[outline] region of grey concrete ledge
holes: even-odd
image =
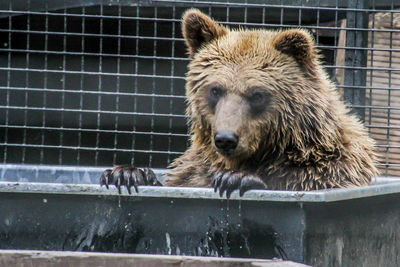
[[[232,193],[231,199],[235,200],[258,201],[295,202],[329,202],[352,199],[383,195],[400,193],[400,179],[394,179],[378,178],[375,184],[364,187],[341,189],[336,189],[313,191],[309,192],[260,190],[253,190],[245,193],[243,197],[239,196],[238,192]],[[64,194],[94,195],[103,196],[119,196],[118,191],[115,187],[111,186],[109,190],[98,185],[88,184],[72,184],[50,183],[14,182],[0,182],[0,193],[31,193]],[[222,199],[210,188],[192,188],[170,187],[161,187],[139,186],[139,194],[133,191],[130,196],[125,188],[122,189],[122,196],[135,198],[136,197],[178,198],[199,199]]]
[[[13,266],[17,267],[34,266],[48,267],[59,266],[72,266],[76,267],[85,266],[111,266],[115,267],[132,266],[144,266],[148,267],[155,266],[206,266],[217,266],[221,267],[230,266],[245,267],[249,266],[268,267],[302,267],[306,265],[289,261],[275,260],[252,259],[232,258],[203,257],[185,256],[146,255],[140,254],[105,253],[56,251],[4,250],[0,250],[0,266]]]
[[[115,187],[111,186],[109,190],[102,188],[98,185],[100,175],[107,167],[56,166],[10,164],[0,164],[0,192],[25,193],[71,194],[108,196],[106,195],[119,195]],[[329,202],[383,195],[400,193],[400,177],[394,178],[379,177],[373,180],[371,186],[352,188],[323,190],[306,192],[288,191],[254,190],[245,193],[244,197],[240,197],[236,191],[232,194],[231,199],[257,201],[298,202]],[[167,187],[156,187],[140,186],[138,195],[135,191],[130,196],[127,192],[126,188],[122,188],[122,196],[138,197],[182,198],[199,199],[221,199],[218,194],[209,188],[189,188]],[[163,182],[166,169],[154,169],[158,179]]]

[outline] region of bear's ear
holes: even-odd
[[[189,56],[192,57],[196,54],[198,50],[203,44],[207,43],[216,38],[224,35],[227,33],[227,29],[214,21],[209,17],[200,11],[196,9],[191,9],[186,11],[182,19],[182,31],[186,44],[188,48]]]
[[[291,29],[293,30],[288,30],[278,33],[273,41],[274,47],[279,51],[295,58],[297,62],[304,66],[305,66],[313,62],[313,59],[317,57],[317,53],[314,45],[314,41],[312,36],[307,32],[303,30],[297,29]]]

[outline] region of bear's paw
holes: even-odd
[[[105,185],[108,190],[109,185],[114,185],[118,190],[121,194],[121,187],[125,186],[127,189],[129,194],[131,194],[131,187],[134,187],[136,192],[138,192],[138,185],[157,186],[163,186],[157,179],[155,173],[151,169],[147,168],[142,169],[130,166],[117,166],[112,169],[106,169],[102,174],[100,178],[100,184],[101,186]]]
[[[239,189],[239,195],[242,196],[246,192],[253,189],[267,189],[267,185],[258,177],[254,175],[239,171],[224,171],[216,173],[212,180],[212,186],[215,192],[219,191],[221,198],[226,190],[226,195],[229,200],[232,192]]]

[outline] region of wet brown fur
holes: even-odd
[[[186,12],[183,17],[182,29],[191,59],[187,76],[187,114],[190,118],[191,146],[185,153],[171,164],[171,170],[167,176],[166,186],[179,186],[209,187],[212,177],[217,171],[224,170],[240,171],[256,175],[262,179],[271,190],[310,190],[330,188],[339,188],[368,185],[377,172],[374,163],[373,141],[368,137],[362,125],[340,100],[335,88],[320,65],[319,57],[310,34],[300,29],[281,31],[253,30],[231,30],[218,24],[198,10],[193,9]],[[226,157],[218,153],[214,145],[213,137],[216,131],[222,129],[230,129],[239,136],[239,143],[234,156]],[[244,97],[254,88],[261,88],[267,92],[270,97],[268,107],[259,116],[252,116]],[[206,100],[207,88],[216,84],[226,89],[226,94],[218,103],[213,112]]]

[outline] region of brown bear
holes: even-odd
[[[165,182],[165,186],[212,187],[222,195],[226,190],[227,198],[235,190],[239,190],[241,195],[249,189],[294,190],[311,190],[360,186],[368,185],[377,172],[373,147],[374,143],[368,136],[362,124],[339,99],[336,89],[321,66],[312,36],[304,30],[296,29],[282,31],[229,29],[217,23],[197,9],[190,9],[183,15],[182,30],[191,60],[186,80],[187,114],[190,120],[191,145],[184,154],[172,163]],[[112,170],[106,170],[101,177],[101,184],[132,187],[141,184],[155,185],[159,184],[151,170],[142,170],[131,167],[116,167]]]

